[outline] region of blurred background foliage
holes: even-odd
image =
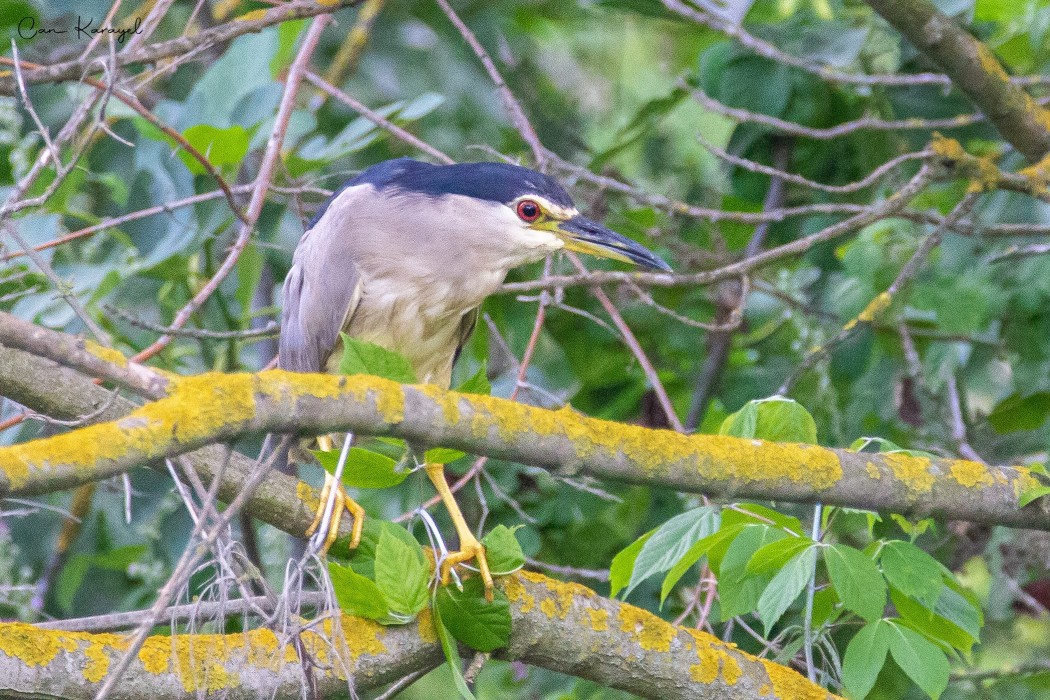
[[[755,123],[739,123],[704,108],[689,94],[692,85],[726,105],[820,129],[870,115],[885,119],[942,118],[973,112],[963,97],[939,85],[870,86],[835,83],[757,55],[724,33],[683,19],[653,0],[512,0],[500,3],[460,2],[456,8],[494,58],[546,146],[573,165],[633,184],[639,191],[716,209],[761,211],[771,177],[723,163],[696,138],[767,165],[782,148],[790,171],[830,185],[856,181],[896,155],[924,148],[932,133],[923,129],[860,130],[832,139],[794,138]],[[949,233],[901,300],[800,377],[790,395],[813,413],[821,445],[842,446],[872,434],[909,448],[956,456],[960,438],[951,431],[948,383],[957,382],[970,446],[992,464],[1045,461],[1050,428],[1050,255],[992,260],[1024,239]],[[75,294],[125,355],[142,350],[160,334],[129,322],[129,317],[163,327],[214,273],[235,233],[236,220],[220,195],[41,251],[62,280],[59,289],[0,236],[0,308],[55,329],[84,331],[62,295]],[[120,482],[101,485],[68,558],[39,590],[69,496],[47,498],[48,508],[7,502],[0,524],[0,616],[39,620],[138,608],[148,604],[186,542],[191,523],[168,479],[140,469],[133,473],[132,523],[125,525]],[[753,399],[774,395],[811,349],[824,343],[892,282],[928,227],[908,219],[890,219],[764,268],[756,275],[719,384],[702,410],[699,431],[715,432],[727,415]],[[345,91],[458,160],[529,159],[529,150],[503,111],[501,99],[470,48],[434,3],[392,0],[383,6],[358,64],[336,79]],[[279,317],[279,288],[304,225],[325,195],[353,173],[385,158],[421,155],[340,103],[303,84],[274,183],[254,237],[235,270],[189,324],[212,332],[259,328]],[[535,468],[492,460],[478,484],[459,498],[473,523],[516,525],[527,556],[549,565],[571,567],[578,579],[608,594],[603,577],[616,553],[643,533],[696,504],[695,499],[665,489],[563,480]],[[196,60],[167,65],[139,94],[152,111],[204,153],[231,183],[252,182],[282,94],[282,81],[308,19],[240,37]],[[953,571],[983,606],[986,623],[974,652],[954,665],[956,673],[1044,663],[1050,648],[1050,540],[1042,533],[942,522],[916,533],[887,518],[875,525],[875,536],[910,537]],[[161,132],[114,99],[105,112],[112,135],[100,135],[52,198],[13,220],[22,236],[35,245],[125,214],[215,190],[215,181]],[[639,364],[586,287],[556,294],[519,399],[552,407],[567,402],[589,415],[656,426],[667,423]],[[735,0],[747,31],[796,56],[850,73],[909,73],[932,67],[863,3],[841,0]],[[594,185],[555,165],[584,210],[661,253],[679,273],[718,267],[741,255],[756,226],[684,216]],[[713,333],[674,318],[625,287],[609,290],[655,367],[680,417],[689,414]],[[938,5],[984,39],[1014,75],[1046,71],[1050,4],[1044,0],[941,0]],[[495,395],[509,396],[537,312],[537,299],[502,295],[485,302],[485,318],[456,369],[460,382],[486,364]],[[19,38],[18,22],[33,16],[38,26],[69,27],[80,17],[105,17],[109,2],[5,1],[0,26],[25,60],[47,63],[76,56],[86,43],[68,34]],[[176,373],[257,370],[272,360],[276,342],[179,338],[151,363]],[[477,697],[566,698],[621,697],[593,684],[503,662],[491,662],[477,680]],[[28,114],[13,97],[0,100],[0,186],[6,193],[44,146]],[[1050,698],[1050,670],[952,681],[943,698]],[[190,33],[266,5],[226,0],[174,3],[154,39]],[[976,225],[1050,223],[1046,205],[1018,194],[994,192],[982,196],[971,218]],[[781,206],[880,202],[916,171],[913,162],[857,193],[830,194],[787,182]],[[654,302],[694,321],[713,322],[722,286],[652,289]],[[74,83],[30,87],[29,95],[44,124],[56,130],[92,88]],[[370,514],[393,519],[432,495],[418,474],[397,488],[360,494]],[[1023,163],[987,123],[944,131],[977,152],[1001,152],[1006,167]],[[356,18],[354,9],[337,12],[312,62],[319,74],[332,65]],[[817,213],[772,222],[764,245],[773,247],[821,229],[835,218]],[[268,575],[279,582],[289,545],[282,534],[260,525],[257,537]],[[945,213],[960,199],[965,182],[929,186],[913,207]],[[871,697],[924,697],[891,662]],[[861,547],[870,539],[861,519],[843,516],[833,523],[834,537]],[[447,670],[440,668],[402,697],[439,697],[448,692]],[[688,607],[697,582],[694,570],[660,613],[673,620]],[[30,421],[0,434],[4,444],[62,428]],[[657,610],[660,587],[650,580],[632,592],[630,601]],[[763,646],[736,626],[730,639],[756,654]],[[777,510],[807,520],[809,508],[777,503]],[[196,576],[190,596],[206,594],[210,573]],[[512,272],[512,280],[535,279],[536,266]],[[0,403],[0,421],[18,413],[18,407]],[[460,474],[473,463],[466,457],[449,467]],[[127,2],[117,20],[141,11]],[[555,271],[572,274],[567,261],[555,261]]]

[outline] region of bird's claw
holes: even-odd
[[[494,600],[494,582],[487,561],[485,547],[476,538],[470,537],[465,541],[461,541],[459,551],[449,553],[444,559],[441,565],[440,578],[442,584],[447,585],[451,579],[452,568],[457,564],[476,560],[484,586],[486,600],[490,602]]]
[[[319,498],[319,505],[312,522],[305,532],[306,537],[312,537],[317,531],[323,520],[327,504],[333,488],[337,489],[335,493],[335,503],[327,531],[319,550],[320,554],[326,554],[338,538],[341,521],[344,510],[349,512],[353,519],[349,549],[354,549],[359,545],[362,536],[365,513],[364,509],[348,495],[342,485],[336,485],[334,477],[326,471],[325,480]]]

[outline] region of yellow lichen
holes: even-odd
[[[587,608],[587,619],[583,622],[588,625],[595,631],[600,632],[609,630],[608,619],[608,611],[604,609]]]
[[[830,697],[835,697],[803,676],[791,669],[766,659],[759,659],[765,668],[769,677],[774,697],[784,700],[825,700]]]
[[[503,579],[503,589],[509,600],[513,603],[520,603],[520,613],[527,614],[535,607],[535,599],[517,577],[512,575]]]
[[[736,650],[735,645],[727,644],[713,636],[699,630],[687,629],[688,634],[693,638],[699,663],[690,666],[690,674],[694,681],[704,683],[711,683],[720,677],[725,684],[731,686],[736,684],[743,675],[743,671],[738,660],[737,655],[744,659],[755,660],[752,656]]]
[[[913,493],[926,493],[931,490],[936,478],[930,470],[931,462],[929,458],[912,456],[901,453],[888,453],[880,456],[884,462],[894,475],[900,481]]]
[[[867,473],[871,478],[876,479],[882,479],[882,473],[874,463],[868,460],[865,465],[865,469]]]
[[[670,652],[671,643],[677,634],[677,628],[647,611],[623,603],[618,614],[620,630],[631,635],[641,648],[649,651]]]
[[[364,653],[373,656],[385,653],[387,649],[382,640],[386,633],[384,627],[372,620],[344,615],[342,619],[343,634],[350,651],[352,659],[356,659]]]
[[[960,460],[952,463],[950,471],[953,478],[961,485],[967,487],[973,487],[979,485],[989,486],[994,485],[995,480],[990,471],[985,465],[971,461]]]
[[[869,323],[873,321],[876,316],[887,308],[892,303],[892,297],[889,293],[884,291],[874,298],[857,317],[857,322]]]
[[[127,359],[123,354],[116,350],[101,345],[93,341],[85,339],[83,342],[84,348],[88,353],[108,363],[124,368],[127,364]]]
[[[976,47],[979,61],[981,66],[987,74],[1004,83],[1009,82],[1009,76],[1004,69],[992,51],[983,43],[977,40]]]
[[[432,612],[429,607],[425,607],[419,614],[417,618],[417,630],[420,637],[425,643],[436,643],[438,640],[437,632],[434,624]]]
[[[540,604],[540,611],[549,618],[554,618],[557,613],[556,606],[553,600],[549,598],[544,598]]]

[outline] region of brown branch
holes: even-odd
[[[788,668],[754,656],[703,632],[677,627],[638,607],[601,597],[579,584],[566,584],[538,574],[523,572],[503,578],[498,584],[509,598],[514,627],[509,644],[496,655],[591,680],[644,697],[665,700],[748,700],[758,697],[821,700],[837,698]],[[157,700],[194,699],[201,693],[229,693],[229,697],[299,698],[304,684],[303,669],[294,646],[264,627],[244,633],[156,635],[148,639],[126,672],[122,687]],[[411,673],[436,667],[443,659],[430,616],[425,612],[417,621],[404,626],[382,627],[372,621],[343,615],[339,621],[346,645],[334,641],[331,621],[326,621],[301,634],[304,649],[319,663],[312,669],[318,697],[345,696],[348,680],[341,671],[347,669],[357,692],[374,689]],[[124,639],[117,635],[47,630],[22,623],[0,623],[0,693],[71,700],[91,699],[123,653]]]
[[[869,5],[892,25],[920,51],[941,68],[989,119],[1004,138],[1032,162],[1039,162],[1050,150],[1050,115],[1020,87],[1014,84],[990,49],[963,29],[953,20],[939,11],[929,0],[865,0]]]
[[[875,454],[710,435],[684,435],[584,417],[569,409],[551,411],[494,398],[444,391],[430,385],[406,386],[363,375],[347,377],[269,371],[256,374],[209,374],[171,379],[168,397],[136,409],[126,418],[0,449],[0,493],[23,496],[58,490],[121,473],[136,466],[251,433],[321,433],[350,430],[358,434],[394,436],[425,445],[445,446],[544,468],[558,474],[579,474],[623,482],[668,485],[678,490],[741,498],[826,503],[868,509],[1050,530],[1050,517],[1038,507],[1018,508],[1016,495],[1037,483],[1025,468],[991,467],[974,462]],[[8,379],[0,367],[4,391],[21,404],[32,405],[20,391],[10,391]]]

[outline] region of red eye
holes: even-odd
[[[540,218],[542,211],[538,203],[532,200],[527,199],[519,202],[516,209],[517,214],[519,218],[528,223],[534,222]]]

